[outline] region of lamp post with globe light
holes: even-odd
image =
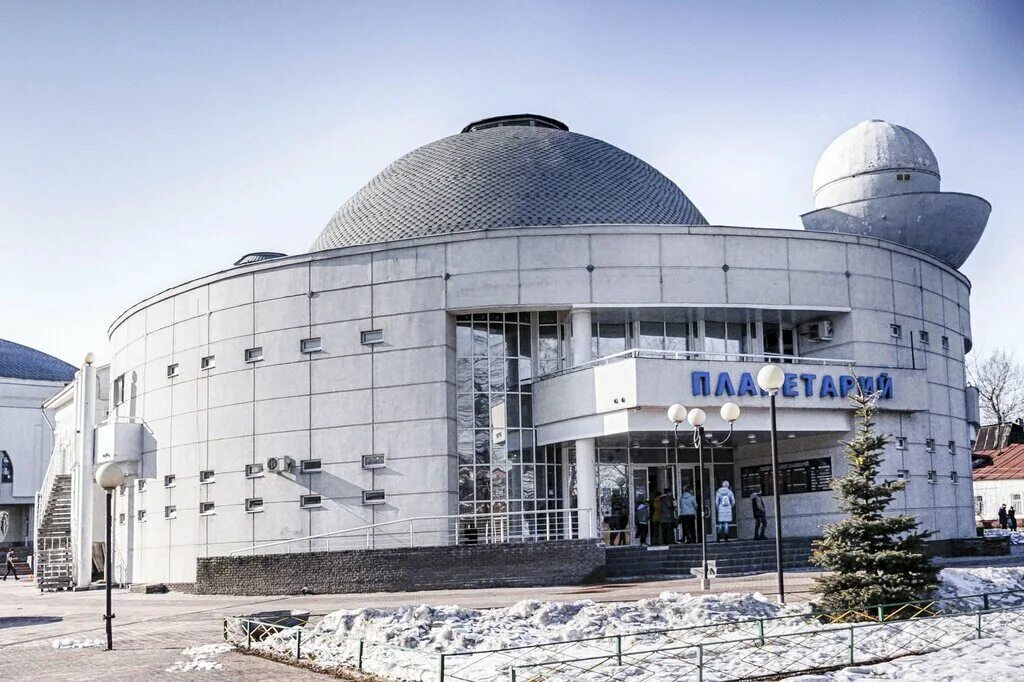
[[[781,505],[781,484],[779,474],[779,460],[778,455],[776,396],[785,381],[785,373],[776,365],[771,364],[764,366],[757,374],[757,385],[770,396],[770,433],[772,476],[772,488],[775,518],[774,522],[777,571],[778,598],[780,603],[785,604],[782,542]]]
[[[740,416],[740,407],[734,403],[728,402],[721,407],[720,417],[729,424],[729,432],[724,439],[717,441],[712,439],[705,434],[704,427],[706,420],[706,413],[697,407],[688,411],[682,404],[674,404],[668,408],[667,417],[674,424],[675,444],[677,455],[679,446],[678,439],[678,426],[685,420],[693,430],[693,445],[698,451],[698,459],[701,518],[700,538],[701,546],[701,590],[710,589],[709,567],[707,558],[706,537],[707,536],[704,518],[707,498],[703,479],[704,465],[703,452],[705,444],[712,450],[712,460],[714,448],[724,445],[733,434],[733,426]],[[710,482],[713,488],[713,470]]]
[[[112,612],[113,547],[112,542],[112,492],[125,481],[125,473],[119,465],[110,461],[100,466],[95,473],[96,483],[106,492],[106,544],[105,551],[106,557],[104,574],[106,597],[106,612],[104,616],[106,634],[107,650],[112,650],[112,620],[115,616]]]

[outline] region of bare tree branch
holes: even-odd
[[[1012,354],[997,348],[989,357],[980,360],[975,356],[967,362],[967,373],[970,383],[978,389],[983,417],[986,423],[1003,424],[1024,416],[1024,367],[1015,362]]]

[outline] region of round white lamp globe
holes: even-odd
[[[735,403],[731,402],[727,402],[721,407],[720,414],[722,419],[726,422],[731,424],[738,420],[741,412],[739,406]]]
[[[125,474],[122,468],[117,464],[113,462],[109,462],[100,466],[95,473],[95,479],[98,485],[103,489],[107,491],[111,491],[121,485],[125,479]]]
[[[757,378],[757,384],[761,389],[770,393],[775,393],[779,391],[785,382],[785,375],[781,369],[776,365],[765,365],[758,373]]]
[[[92,365],[95,360],[95,354],[92,352],[88,352],[84,359],[86,365]]]
[[[677,425],[685,421],[687,413],[686,408],[680,404],[673,404],[668,408],[667,413],[668,419],[672,422]]]
[[[701,408],[695,408],[690,410],[687,416],[687,422],[694,428],[703,426],[706,421],[706,414]]]

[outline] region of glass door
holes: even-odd
[[[696,531],[698,539],[701,532],[705,532],[706,539],[714,541],[714,533],[715,516],[713,500],[714,492],[711,477],[711,464],[705,463],[702,476],[698,476],[699,465],[680,465],[680,479],[681,489],[689,486],[692,493],[697,500],[698,512],[696,522]]]

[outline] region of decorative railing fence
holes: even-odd
[[[1024,635],[1024,589],[838,611],[748,619],[695,626],[642,631],[489,650],[435,652],[338,636],[334,633],[243,618],[227,618],[224,622],[224,639],[238,647],[329,668],[347,668],[393,680],[455,682],[607,682],[626,680],[634,682],[749,680],[873,662],[945,648],[964,641],[988,636]]]

